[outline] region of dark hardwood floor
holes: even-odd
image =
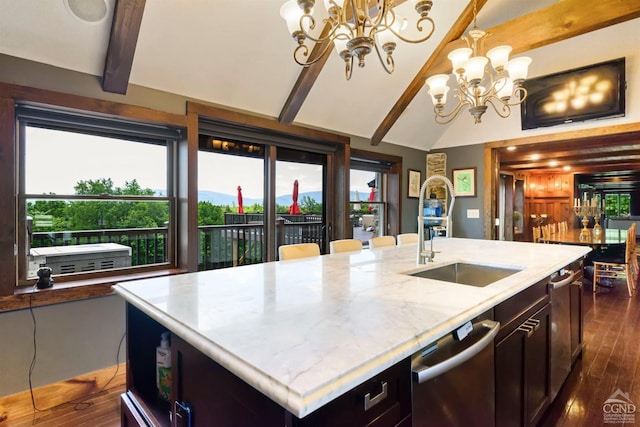
[[[640,425],[640,410],[631,416],[635,422],[613,424],[605,422],[605,412],[603,408],[606,400],[618,390],[626,393],[634,404],[640,408],[640,299],[637,292],[633,297],[629,298],[625,283],[619,283],[616,287],[593,296],[589,285],[584,287],[584,338],[585,346],[582,359],[578,361],[574,369],[559,393],[554,403],[541,423],[543,427],[559,426],[566,427],[579,426],[622,425],[627,426]]]
[[[606,400],[617,390],[627,393],[634,404],[640,406],[640,296],[628,297],[626,286],[622,284],[606,293],[600,293],[594,298],[589,287],[584,287],[584,336],[585,346],[582,359],[578,361],[572,373],[567,380],[554,403],[541,422],[541,426],[581,427],[622,425],[627,426],[640,425],[640,410],[635,415],[635,422],[624,424],[605,424],[603,406]],[[125,372],[120,372],[115,381],[88,401],[91,405],[61,405],[52,410],[34,413],[26,408],[20,416],[9,419],[6,425],[0,418],[0,426],[103,426],[114,427],[120,425],[120,407],[119,394],[124,391]]]

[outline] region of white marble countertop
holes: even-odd
[[[415,246],[389,247],[352,253],[328,255],[121,283],[115,286],[117,293],[211,358],[297,416],[303,417],[345,392],[408,356],[466,322],[587,253],[589,247],[450,238],[434,240],[434,250],[438,250],[433,264],[417,266]],[[410,276],[405,273],[455,262],[464,261],[493,265],[519,267],[523,270],[483,288],[448,283]]]

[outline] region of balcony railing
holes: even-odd
[[[235,214],[230,216],[230,220],[247,220],[253,223],[234,223],[223,225],[199,226],[200,248],[199,270],[205,270],[260,263],[264,261],[265,248],[264,229],[262,222],[262,214],[258,214],[259,221],[253,222],[252,214],[247,214],[242,218]],[[168,232],[166,228],[137,228],[125,229],[37,232],[31,234],[31,248],[104,243],[117,243],[131,248],[131,266],[137,266],[155,264],[167,262],[167,236]],[[277,221],[276,232],[277,246],[296,243],[317,243],[324,248],[322,216],[302,216],[290,215],[297,220],[290,220],[284,216]],[[303,217],[307,222],[300,221]]]
[[[136,266],[163,263],[167,261],[167,228],[136,228],[132,229],[116,229],[94,230],[68,231],[36,232],[32,233],[31,248],[104,243],[117,243],[131,248],[131,265]]]

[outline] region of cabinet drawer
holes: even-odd
[[[549,294],[548,283],[549,279],[546,278],[542,280],[515,295],[509,299],[497,305],[494,310],[495,320],[501,323],[501,329],[496,338],[496,343],[507,335],[523,322],[522,321],[530,316],[548,303],[550,299]]]
[[[368,426],[372,427],[401,425],[411,413],[411,376],[410,359],[407,358],[354,388],[328,404],[300,420],[300,426]]]

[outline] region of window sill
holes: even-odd
[[[55,283],[53,287],[45,289],[38,289],[33,286],[17,287],[13,295],[0,297],[0,312],[10,311],[22,309],[30,307],[35,307],[74,301],[110,295],[114,294],[112,286],[120,282],[155,277],[169,276],[186,272],[185,270],[177,269],[165,269],[122,275],[91,279],[87,279],[68,282]]]

